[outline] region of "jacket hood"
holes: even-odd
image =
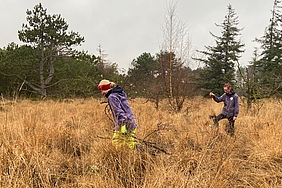
[[[225,94],[231,96],[235,94],[235,91],[233,89],[230,94],[228,93]]]
[[[121,95],[123,95],[124,94],[123,89],[119,86],[114,87],[113,89],[109,90],[107,94],[104,96],[108,98],[109,95],[113,93],[117,93]]]

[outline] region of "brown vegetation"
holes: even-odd
[[[282,105],[274,101],[264,101],[263,107],[253,116],[246,114],[245,104],[241,103],[241,109],[239,117],[235,124],[236,130],[234,139],[224,132],[224,125],[228,122],[222,119],[218,132],[211,125],[210,115],[221,112],[222,105],[203,98],[197,98],[192,100],[187,100],[181,112],[179,113],[170,112],[165,102],[161,103],[159,111],[154,110],[154,104],[139,99],[131,100],[130,103],[139,124],[136,136],[141,139],[161,126],[164,128],[149,136],[147,140],[156,143],[160,147],[166,150],[169,154],[156,151],[154,155],[125,148],[116,148],[111,144],[112,126],[104,111],[105,104],[100,104],[98,100],[94,99],[67,101],[58,102],[54,101],[29,101],[25,100],[14,102],[2,100],[0,108],[0,157],[0,179],[1,187],[91,187],[95,188],[106,187],[118,188],[123,187],[157,188],[170,187],[220,187],[282,187],[282,143],[281,139]]]

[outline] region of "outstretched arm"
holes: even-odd
[[[225,94],[225,92],[222,96],[218,97],[214,95],[216,94],[210,93],[210,95],[213,99],[215,102],[222,102],[224,98]]]

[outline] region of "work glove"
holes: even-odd
[[[122,134],[123,133],[126,133],[127,132],[126,125],[122,125],[120,130]]]
[[[213,98],[215,97],[215,93],[214,95],[211,91],[209,95],[212,99]]]

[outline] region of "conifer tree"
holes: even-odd
[[[222,85],[226,82],[235,83],[235,66],[241,56],[240,54],[244,52],[244,45],[237,37],[241,36],[240,31],[242,30],[237,27],[239,23],[237,14],[230,4],[227,7],[227,14],[222,24],[215,26],[221,27],[221,36],[217,36],[212,33],[210,34],[215,38],[216,46],[207,46],[205,51],[201,51],[199,52],[205,55],[205,59],[197,59],[203,62],[205,66],[201,72],[201,85],[207,92],[212,91],[217,94],[222,93]]]
[[[54,64],[58,58],[69,56],[73,54],[74,50],[72,48],[73,46],[77,46],[84,42],[84,37],[81,37],[79,33],[72,31],[68,32],[68,25],[66,21],[59,15],[54,14],[54,15],[47,14],[47,9],[44,9],[41,3],[37,4],[33,10],[26,10],[27,16],[26,18],[28,23],[22,25],[22,29],[18,31],[19,40],[32,46],[33,48],[38,50],[37,56],[39,57],[37,74],[39,74],[39,80],[27,80],[23,78],[24,82],[44,99],[47,95],[47,88],[50,87],[53,78],[55,74],[55,69]]]
[[[261,51],[259,60],[253,63],[253,66],[258,70],[257,75],[261,89],[262,93],[262,97],[268,97],[278,93],[282,91],[282,33],[282,22],[281,7],[279,4],[282,2],[279,0],[274,0],[273,10],[272,11],[272,15],[269,26],[265,30],[265,34],[260,39],[256,39],[261,45]]]
[[[162,88],[158,88],[160,84],[158,84],[159,82],[158,66],[157,61],[155,57],[149,53],[144,52],[139,56],[135,59],[134,58],[131,64],[132,66],[133,67],[129,68],[127,80],[128,84],[129,82],[131,92],[134,92],[134,95],[140,97],[145,97],[149,99],[158,101],[160,90]]]

